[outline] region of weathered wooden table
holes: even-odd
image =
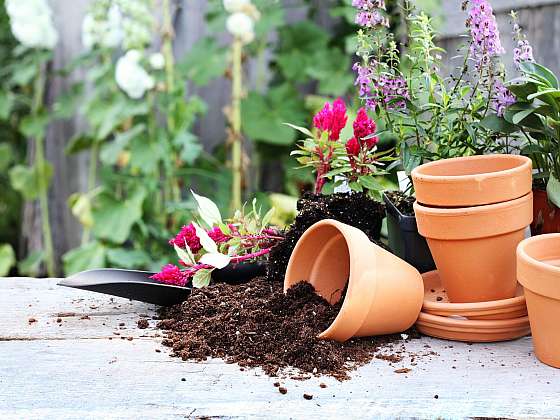
[[[203,363],[188,363],[169,357],[152,319],[148,330],[137,329],[139,314],[154,315],[155,308],[150,305],[56,286],[57,279],[19,279],[0,279],[0,419],[67,418],[181,418],[202,416],[279,418],[430,417],[456,418],[477,416],[500,417],[560,417],[560,371],[541,364],[534,357],[530,338],[495,344],[464,344],[428,338],[405,343],[408,352],[419,354],[434,352],[438,354],[416,357],[415,365],[406,359],[395,365],[378,359],[356,371],[351,380],[342,382],[326,377],[300,381],[288,379],[280,381],[289,390],[284,396],[272,384],[278,380],[270,378],[255,370],[240,371],[238,366],[213,360]],[[394,371],[404,367],[412,368],[411,372],[398,374]],[[303,393],[313,394],[313,400],[303,400]],[[327,388],[319,388],[321,382],[327,384]]]

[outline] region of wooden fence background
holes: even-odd
[[[48,131],[46,145],[47,158],[54,164],[56,171],[50,194],[51,212],[55,250],[57,258],[70,249],[78,245],[82,230],[68,209],[67,198],[73,192],[86,190],[86,156],[65,156],[64,145],[85,123],[78,118],[53,124]],[[508,14],[511,9],[519,10],[520,20],[534,48],[535,58],[555,71],[560,73],[560,0],[493,0],[492,3],[497,14],[503,42],[511,62],[512,43],[509,35],[511,31]],[[54,68],[61,68],[81,51],[81,23],[90,0],[56,0],[52,2],[57,27],[60,35],[60,41],[55,52]],[[225,123],[222,111],[223,107],[229,100],[229,80],[221,79],[195,91],[208,103],[209,113],[197,123],[195,131],[199,134],[206,149],[211,150],[213,146],[223,141]],[[206,0],[177,0],[175,4],[180,5],[175,16],[176,39],[175,44],[175,55],[181,57],[201,37],[206,34],[204,19]],[[441,41],[442,46],[450,52],[450,57],[461,42],[460,36],[464,31],[465,14],[461,10],[461,0],[441,0],[444,19]],[[24,209],[23,247],[33,250],[41,248],[40,224],[37,205],[31,204]],[[283,0],[289,6],[288,21],[305,19],[305,6],[299,0]],[[332,23],[327,10],[337,0],[315,0],[322,10],[315,19],[322,25],[327,26]],[[48,87],[47,96],[50,101],[70,85],[71,80],[58,79]],[[251,77],[251,62],[247,72]],[[79,78],[84,76],[78,73],[73,76]]]

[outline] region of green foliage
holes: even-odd
[[[517,102],[508,108],[504,116],[505,122],[522,130],[525,136],[525,142],[522,146],[522,152],[533,159],[534,165],[539,171],[535,174],[536,179],[548,179],[547,188],[547,194],[549,198],[556,206],[560,206],[560,144],[560,88],[558,79],[552,71],[538,63],[528,62],[523,62],[519,65],[522,76],[511,81],[507,84],[509,90],[516,96]]]
[[[5,276],[9,273],[10,269],[14,266],[16,262],[14,250],[10,244],[0,244],[0,277]]]

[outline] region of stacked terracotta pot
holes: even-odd
[[[417,167],[412,174],[417,201],[414,206],[419,232],[426,238],[438,271],[424,274],[425,297],[423,309],[417,324],[424,333],[442,338],[470,341],[496,341],[515,338],[529,333],[529,323],[526,312],[525,299],[517,283],[516,268],[516,247],[524,238],[526,229],[532,221],[532,166],[529,158],[513,155],[485,155],[450,159],[433,162]]]

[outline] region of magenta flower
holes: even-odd
[[[363,27],[372,28],[379,26],[389,26],[389,19],[381,13],[380,10],[385,10],[385,0],[353,0],[351,5],[358,9],[355,19],[355,23]]]
[[[163,266],[160,272],[153,275],[150,278],[154,279],[163,283],[175,285],[179,286],[183,286],[187,283],[188,279],[186,275],[176,266],[172,264],[168,264]]]
[[[181,248],[185,248],[185,243],[193,253],[197,253],[202,247],[199,239],[196,234],[196,230],[192,223],[188,225],[183,226],[178,234],[172,239],[168,242],[172,245],[176,245]]]
[[[359,97],[366,97],[371,94],[371,88],[373,73],[372,66],[363,66],[357,62],[353,65],[353,69],[357,74],[357,76],[354,85],[359,87]]]
[[[523,62],[534,62],[533,52],[531,46],[527,40],[519,40],[515,49],[514,47],[514,57],[513,59],[515,63],[517,68],[519,68],[519,64]]]
[[[373,120],[369,118],[365,109],[361,107],[358,111],[358,113],[353,125],[354,138],[359,142],[359,145],[364,144],[367,146],[367,149],[371,149],[377,144],[378,140],[377,136],[366,139],[362,141],[365,137],[375,133],[376,129],[376,124]]]
[[[217,243],[222,243],[227,242],[230,238],[230,236],[224,234],[220,228],[216,226],[211,229],[207,231],[209,237]]]
[[[360,144],[356,138],[357,137],[352,137],[347,141],[345,146],[348,156],[358,156],[359,153],[361,148],[360,149]]]
[[[498,116],[503,116],[507,107],[515,103],[516,99],[514,95],[506,88],[500,80],[496,80],[493,87],[494,91],[494,96],[492,99],[492,106],[495,110]]]
[[[314,116],[313,121],[314,126],[322,132],[327,132],[329,140],[337,141],[339,138],[341,130],[345,127],[347,121],[346,106],[340,97],[333,102],[331,109],[331,104],[327,102],[321,111],[320,111]]]
[[[488,0],[470,0],[471,5],[466,23],[471,36],[470,56],[475,60],[476,69],[488,64],[491,58],[502,54],[505,52],[501,44],[497,23],[491,6]]]

